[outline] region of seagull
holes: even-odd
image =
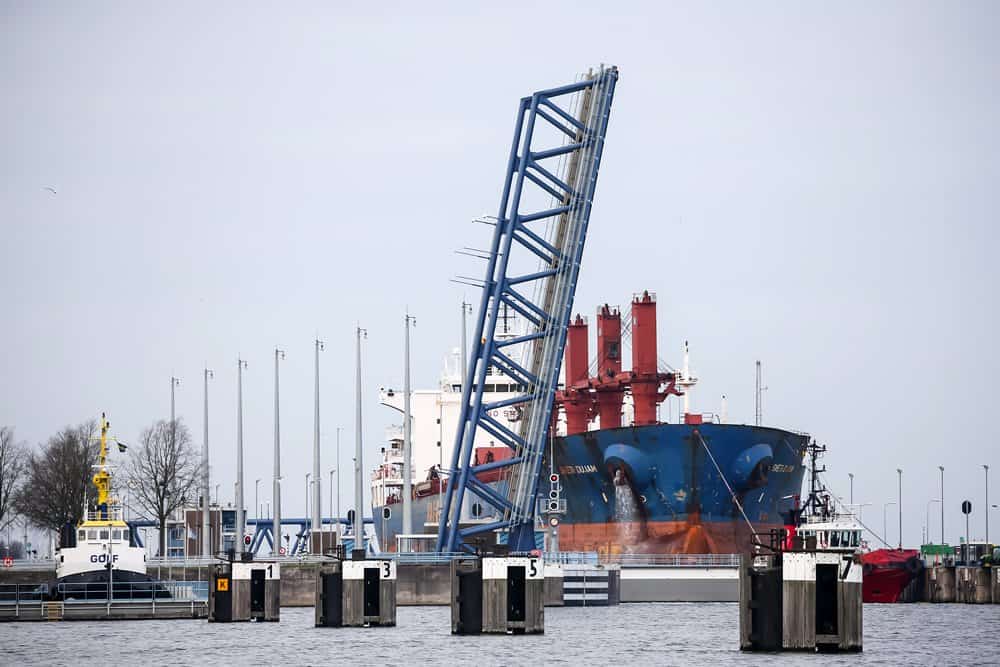
[[[46,190],[52,193],[52,195],[56,195],[57,193],[56,189],[50,186],[46,186],[41,189]]]

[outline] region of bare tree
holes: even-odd
[[[59,531],[69,524],[73,527],[82,520],[84,512],[95,492],[91,479],[99,448],[94,438],[97,431],[97,423],[91,420],[74,427],[67,427],[49,439],[40,451],[32,453],[27,460],[27,468],[24,482],[15,498],[15,506],[18,512],[32,524],[42,528]]]
[[[169,420],[159,420],[142,432],[138,446],[132,452],[127,465],[127,475],[132,497],[140,507],[156,518],[160,526],[159,541],[159,552],[161,557],[166,556],[166,522],[168,517],[197,494],[197,486],[202,470],[201,456],[194,449],[189,431],[181,420],[177,418],[172,425]]]
[[[27,459],[25,447],[15,441],[13,428],[2,426],[0,430],[0,531],[13,521],[16,515],[14,511],[14,502],[25,474]]]

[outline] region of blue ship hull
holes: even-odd
[[[778,429],[753,426],[711,423],[698,425],[665,424],[594,431],[557,439],[553,446],[553,469],[560,474],[561,496],[567,500],[559,526],[560,549],[614,553],[732,553],[749,549],[752,535],[748,520],[758,532],[782,525],[780,512],[788,510],[801,490],[804,471],[803,458],[809,436]],[[549,489],[547,481],[540,488]]]
[[[668,424],[600,430],[555,439],[551,449],[552,463],[544,461],[539,485],[540,507],[544,508],[551,489],[550,470],[559,473],[559,490],[558,537],[560,550],[608,553],[734,553],[750,549],[752,534],[748,520],[759,533],[782,524],[780,512],[788,510],[801,490],[804,471],[803,458],[809,436],[773,428],[711,423],[698,425]],[[390,518],[383,518],[382,508],[374,508],[375,526],[382,547],[395,550],[395,537],[401,529],[401,503],[390,504]],[[437,521],[440,493],[413,499],[413,525],[416,532]],[[488,521],[479,511],[490,507],[469,493],[464,504],[470,519]]]

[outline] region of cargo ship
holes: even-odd
[[[644,292],[632,297],[630,317],[623,329],[620,309],[605,305],[597,310],[597,357],[593,361],[588,354],[589,325],[579,314],[569,324],[561,387],[557,393],[552,434],[539,481],[538,544],[552,550],[597,552],[603,554],[692,554],[735,553],[749,550],[756,533],[783,527],[782,513],[792,506],[801,491],[808,434],[778,428],[727,423],[724,415],[691,412],[691,392],[698,380],[690,370],[686,343],[683,368],[678,371],[658,361],[655,294]],[[374,526],[383,551],[433,549],[441,508],[461,400],[461,352],[455,349],[446,361],[438,389],[411,392],[413,471],[427,471],[414,480],[411,507],[414,535],[402,536],[403,444],[401,428],[390,429],[382,459],[371,477]],[[510,376],[490,367],[484,392],[490,403],[524,391]],[[470,491],[463,502],[461,519],[464,524],[495,522],[494,509]],[[509,449],[492,442],[488,433],[479,432],[474,443],[474,461],[479,465],[511,456]],[[507,482],[501,469],[480,473],[479,480],[505,495]],[[516,433],[521,415],[516,407],[497,410],[493,417]],[[381,404],[402,412],[403,395],[391,389],[380,389]],[[662,405],[669,395],[678,397],[677,421],[661,420]],[[517,320],[504,312],[500,335],[516,336]],[[623,345],[631,344],[631,369],[622,369]]]

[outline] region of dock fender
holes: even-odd
[[[612,476],[615,469],[622,469],[631,483],[634,491],[640,491],[652,485],[655,470],[652,460],[644,453],[634,446],[621,443],[615,443],[606,448],[604,452],[604,466]]]
[[[730,472],[730,481],[735,490],[746,490],[762,486],[767,483],[767,475],[769,467],[773,459],[773,450],[769,444],[760,443],[741,451],[734,459]]]

